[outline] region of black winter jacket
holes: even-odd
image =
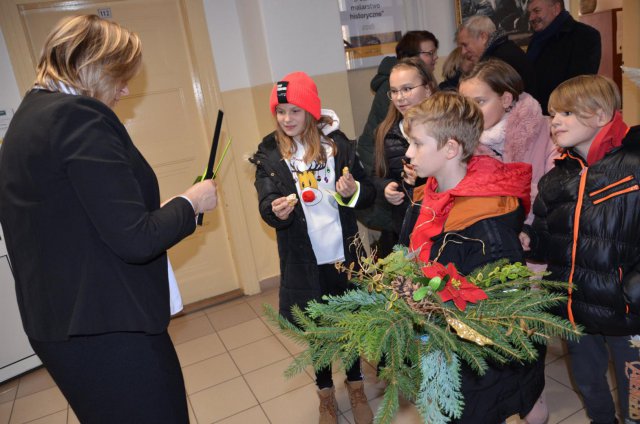
[[[299,202],[287,220],[280,220],[272,213],[271,202],[277,198],[297,192],[294,180],[287,164],[280,154],[274,132],[262,139],[257,151],[250,161],[256,165],[256,177],[255,186],[258,193],[259,209],[261,216],[266,223],[276,229],[278,250],[280,261],[280,295],[279,310],[281,315],[292,321],[291,310],[292,306],[297,305],[303,309],[310,300],[320,300],[322,295],[327,294],[323,292],[319,281],[318,266],[308,233],[306,221],[302,207]],[[375,200],[375,188],[363,169],[356,153],[354,144],[341,131],[335,131],[328,135],[337,145],[338,152],[335,158],[335,169],[341,170],[347,165],[355,180],[360,183],[360,193],[355,208],[361,208],[369,205]],[[344,243],[345,263],[357,262],[356,250],[352,242],[357,235],[358,229],[353,208],[338,206]],[[330,293],[337,295],[342,293]]]
[[[572,267],[572,247],[576,247],[574,278],[575,290],[571,293],[572,303],[571,307],[576,322],[585,326],[587,332],[616,336],[639,334],[640,327],[640,127],[632,127],[622,142],[622,146],[613,149],[600,160],[587,168],[585,160],[572,150],[556,161],[556,166],[539,181],[539,193],[533,207],[535,218],[530,229],[532,257],[548,262],[549,279],[568,282]],[[577,229],[574,223],[580,178],[586,172],[586,183]],[[569,316],[566,305],[557,312],[563,316]]]
[[[515,363],[505,366],[491,366],[481,378],[465,364],[462,368],[462,390],[465,400],[465,408],[461,419],[451,421],[455,424],[474,424],[479,423],[496,424],[517,413],[523,417],[529,412],[544,389],[544,359],[546,350],[545,346],[537,346],[539,355],[538,360],[533,363],[525,365]],[[456,231],[448,237],[463,243],[448,243],[442,251],[438,261],[443,264],[454,263],[459,271],[465,275],[479,267],[502,258],[508,258],[511,262],[524,261],[524,256],[518,238],[524,219],[524,210],[520,208],[515,211],[504,215],[479,221],[465,229]],[[420,206],[416,205],[407,210],[407,217],[401,236],[402,244],[408,245],[410,234],[418,217]],[[434,238],[430,257],[436,257],[448,233],[444,232]],[[485,248],[483,253],[482,244],[472,240],[483,240]]]
[[[400,123],[396,122],[387,133],[384,140],[384,152],[386,164],[387,175],[384,177],[377,177],[373,179],[377,190],[377,196],[385,200],[384,195],[384,189],[389,183],[394,182],[398,183],[399,190],[403,191],[402,187],[404,187],[405,197],[403,203],[399,205],[390,205],[392,215],[392,228],[395,235],[399,235],[401,230],[406,211],[410,204],[411,198],[413,194],[413,187],[403,182],[402,174],[404,169],[403,160],[407,151],[409,144],[403,135],[400,129]],[[416,185],[424,184],[425,179],[418,178]]]
[[[524,210],[520,207],[516,211],[500,216],[481,220],[462,230],[455,231],[454,240],[482,240],[485,246],[484,251],[480,242],[448,243],[442,251],[438,261],[443,264],[454,263],[459,271],[465,275],[486,264],[506,257],[511,262],[524,261],[524,255],[518,237],[524,223]],[[400,244],[409,246],[409,238],[420,213],[421,204],[417,203],[408,209],[400,237]],[[437,256],[448,233],[444,232],[433,238],[434,242],[431,247],[430,258],[438,257]]]
[[[375,135],[375,131],[379,124],[383,121],[387,114],[390,102],[386,92],[390,90],[389,80],[391,69],[399,62],[395,56],[390,56],[384,58],[381,62],[375,75],[370,82],[370,88],[374,92],[374,96],[368,116],[362,133],[358,139],[357,152],[362,161],[365,170],[372,175],[374,167]]]
[[[578,75],[589,74],[597,74],[599,69],[601,56],[601,40],[600,33],[594,28],[575,20],[569,16],[559,32],[546,41],[539,55],[532,63],[536,78],[538,96],[534,96],[540,102],[544,114],[548,114],[547,107],[550,94],[560,83]]]
[[[376,74],[372,79],[370,83],[370,88],[375,93],[368,116],[362,133],[358,139],[357,148],[357,152],[368,175],[373,176],[374,174],[375,131],[378,126],[385,118],[390,105],[390,101],[386,94],[389,89],[389,78],[391,70],[399,60],[394,56],[387,56],[381,61]],[[391,223],[391,210],[390,206],[383,197],[377,196],[374,206],[356,211],[357,218],[365,225],[370,228],[378,230],[382,230],[388,228]]]
[[[522,78],[524,85],[524,91],[528,93],[538,100],[537,77],[532,64],[523,50],[505,35],[498,37],[489,44],[480,60],[483,61],[492,58],[500,59],[513,67]]]

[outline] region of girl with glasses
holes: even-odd
[[[415,58],[407,58],[399,61],[392,69],[389,80],[391,89],[386,93],[391,101],[385,118],[375,131],[375,175],[374,182],[379,195],[384,197],[391,206],[392,217],[391,238],[379,253],[382,256],[388,254],[392,246],[397,243],[405,212],[410,202],[410,196],[415,180],[415,174],[409,166],[403,165],[405,153],[409,145],[408,141],[402,131],[402,119],[407,110],[431,96],[437,89],[437,83],[431,72],[421,59]]]
[[[395,51],[395,56],[388,56],[383,59],[370,83],[370,87],[374,95],[365,125],[361,134],[358,138],[357,151],[366,171],[370,175],[374,175],[375,130],[384,119],[387,113],[390,103],[387,93],[389,89],[389,77],[392,69],[401,59],[415,57],[421,59],[429,70],[433,73],[438,59],[437,52],[440,43],[433,33],[425,30],[415,30],[406,32],[396,46]],[[388,202],[380,195],[372,208],[357,211],[358,220],[370,229],[380,231],[379,251],[389,250],[387,239],[393,239],[391,232],[387,231],[391,223],[391,214]]]

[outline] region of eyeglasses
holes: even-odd
[[[424,54],[430,57],[432,57],[436,55],[436,50],[431,50],[433,51],[420,51],[419,54]]]
[[[395,98],[398,98],[401,94],[403,98],[411,94],[411,91],[416,88],[425,86],[427,84],[420,84],[422,85],[418,85],[411,87],[403,87],[397,90],[393,89],[387,91],[387,96],[391,101]]]

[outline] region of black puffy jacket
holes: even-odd
[[[632,127],[624,139],[621,146],[613,149],[600,160],[587,168],[585,160],[571,149],[557,161],[555,167],[539,181],[539,193],[533,207],[535,218],[529,232],[531,237],[532,257],[548,262],[549,280],[569,281],[573,269],[573,287],[569,306],[562,307],[557,313],[568,318],[570,307],[576,322],[585,326],[587,332],[616,336],[636,334],[640,332],[640,127]],[[581,176],[585,176],[585,186],[577,226],[575,220]]]
[[[403,165],[402,161],[409,146],[408,142],[402,134],[397,121],[389,130],[386,135],[384,141],[384,152],[387,174],[383,177],[375,177],[374,181],[377,191],[377,196],[386,201],[384,197],[384,189],[390,182],[397,182],[400,191],[405,191],[405,197],[403,202],[399,205],[391,205],[392,229],[396,235],[400,233],[405,213],[409,205],[413,187],[403,183],[402,173],[403,171]],[[420,182],[424,183],[423,178]]]
[[[372,79],[370,83],[370,87],[374,95],[369,113],[365,125],[357,143],[357,153],[361,160],[364,168],[368,175],[374,176],[375,131],[379,124],[383,121],[387,114],[390,105],[390,101],[386,94],[389,89],[389,78],[391,70],[398,60],[395,56],[387,56],[381,61],[376,74]],[[391,222],[391,211],[390,206],[383,197],[377,196],[375,204],[368,208],[362,209],[358,209],[356,213],[358,220],[368,227],[377,230],[383,230],[388,228]]]
[[[256,165],[256,175],[255,186],[258,193],[259,209],[261,216],[266,223],[276,229],[277,241],[280,264],[280,292],[279,312],[288,319],[292,320],[291,307],[297,305],[303,308],[311,300],[320,300],[323,293],[319,282],[318,265],[308,233],[305,215],[302,207],[299,202],[286,220],[280,220],[272,213],[271,202],[277,198],[297,192],[294,180],[287,164],[280,154],[274,132],[262,139],[257,151],[250,161]],[[334,131],[328,135],[337,145],[338,152],[335,158],[335,169],[341,170],[347,165],[355,180],[360,183],[360,192],[355,208],[361,208],[369,205],[375,200],[375,190],[364,170],[355,152],[355,145],[341,131]],[[338,206],[344,243],[345,263],[356,262],[356,247],[351,243],[358,232],[357,224],[353,208]],[[342,293],[330,293],[336,295]]]

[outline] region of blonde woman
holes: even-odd
[[[133,143],[112,109],[121,97],[128,94],[128,81],[139,71],[143,57],[139,37],[113,22],[89,15],[64,18],[48,36],[38,65],[35,85],[25,96],[8,129],[0,155],[0,217],[16,281],[17,297],[24,327],[34,349],[82,423],[188,423],[188,415],[182,372],[167,329],[169,318],[168,268],[166,250],[195,231],[195,214],[214,209],[218,201],[213,181],[201,182],[161,206],[157,176]]]
[[[462,55],[462,50],[460,47],[456,47],[447,57],[443,65],[442,72],[444,79],[439,85],[439,90],[445,90],[458,91],[459,79],[473,68],[474,64]]]

